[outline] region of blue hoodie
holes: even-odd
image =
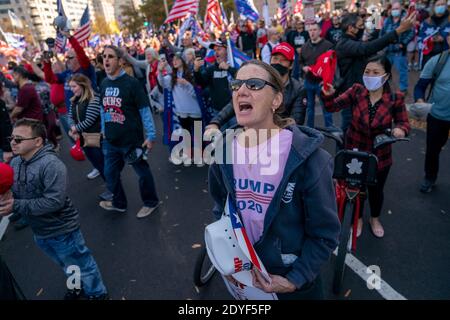
[[[254,245],[255,249],[269,273],[285,277],[299,289],[306,284],[313,282],[320,272],[322,266],[328,261],[333,250],[337,247],[340,230],[340,223],[338,219],[334,187],[332,178],[333,166],[333,159],[327,152],[320,148],[324,137],[317,131],[308,127],[296,126],[291,126],[285,129],[293,131],[293,138],[292,145],[280,184],[269,206],[265,217],[263,235]],[[233,167],[229,164],[214,164],[210,167],[209,176],[209,191],[215,202],[217,208],[223,208],[228,194],[233,201],[237,201],[233,181]],[[286,256],[294,257],[291,262],[286,262]],[[216,218],[220,218],[221,212],[215,211]]]

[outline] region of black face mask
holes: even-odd
[[[289,68],[286,67],[282,65],[277,63],[278,64],[271,64],[271,66],[279,72],[282,77],[286,75],[289,71]]]
[[[362,39],[364,32],[364,28],[360,29],[358,27],[358,33],[357,31],[356,37],[358,40]]]

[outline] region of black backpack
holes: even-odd
[[[446,50],[441,53],[440,54],[437,62],[433,70],[432,75],[430,88],[428,94],[427,101],[429,100],[433,90],[436,81],[439,77],[448,59],[450,50]]]

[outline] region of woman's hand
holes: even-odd
[[[335,90],[332,84],[327,84],[327,88],[326,89],[324,85],[322,88],[322,91],[325,96],[333,96],[335,94]]]
[[[163,61],[159,63],[158,66],[158,70],[161,72],[166,69],[167,65],[167,62],[165,61]]]
[[[398,128],[394,128],[392,132],[392,135],[396,138],[404,138],[406,135],[405,131],[402,129]]]
[[[10,189],[8,192],[0,196],[0,216],[6,216],[10,214],[13,211],[14,199],[13,195]]]
[[[177,78],[177,83],[180,85],[186,85],[190,83],[185,79],[183,78]]]
[[[251,270],[253,278],[253,285],[258,288],[267,293],[288,293],[296,291],[296,286],[287,279],[283,277],[277,275],[273,275],[269,274],[271,279],[271,283],[267,282],[261,274],[257,269],[254,268]]]

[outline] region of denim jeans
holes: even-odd
[[[129,147],[118,147],[111,145],[108,141],[104,140],[103,143],[103,151],[105,159],[105,169],[104,171],[108,190],[109,190],[114,194],[113,199],[113,204],[115,208],[126,209],[127,205],[127,201],[121,181],[120,175],[125,163],[124,157],[129,150]],[[139,185],[141,198],[144,202],[144,206],[149,207],[155,207],[159,202],[156,191],[153,177],[148,162],[142,159],[131,165],[139,178]]]
[[[67,113],[65,114],[59,114],[59,121],[62,126],[64,131],[71,142],[73,144],[74,144],[74,140],[69,136],[70,126],[68,115]]]
[[[407,59],[406,55],[402,55],[402,53],[388,53],[387,57],[391,63],[397,70],[399,73],[399,78],[400,82],[399,85],[399,89],[402,91],[407,91],[408,87],[408,66]]]
[[[324,108],[323,102],[320,97],[321,88],[319,84],[312,83],[305,79],[304,86],[306,90],[307,96],[307,126],[314,128],[315,112],[315,99],[317,94],[321,103],[324,117],[325,127],[329,127],[333,126],[333,122],[332,113],[327,112]]]
[[[103,151],[101,147],[83,147],[83,150],[86,156],[93,166],[93,167],[99,171],[101,176],[103,180],[105,180],[104,171],[104,156]]]
[[[68,276],[72,275],[67,268],[70,266],[77,266],[80,268],[82,288],[87,296],[98,296],[106,293],[107,291],[105,287],[98,267],[90,251],[87,247],[84,239],[80,230],[79,229],[70,233],[59,236],[53,238],[43,239],[34,238],[37,245],[53,260],[59,265]]]

